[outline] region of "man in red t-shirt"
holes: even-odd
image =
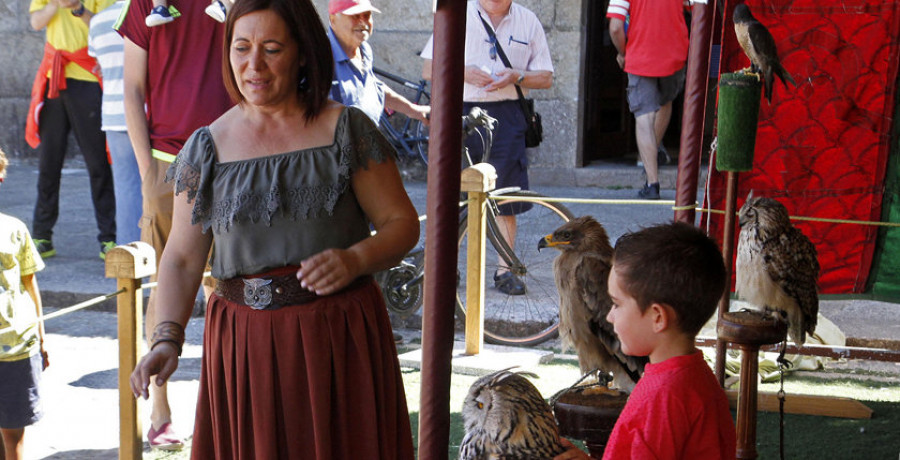
[[[618,52],[617,63],[628,75],[627,95],[630,111],[634,114],[636,123],[635,134],[640,156],[648,179],[638,195],[646,199],[659,199],[658,164],[657,154],[659,142],[668,125],[672,109],[671,104],[683,88],[689,39],[684,17],[682,0],[649,1],[645,0],[610,0],[607,16],[610,20],[609,29],[611,39]],[[626,37],[626,19],[628,23]]]
[[[224,87],[222,72],[224,29],[222,25],[205,14],[204,9],[209,2],[170,0],[169,5],[180,11],[180,19],[164,26],[148,28],[144,21],[153,6],[151,0],[131,0],[125,15],[116,29],[125,38],[124,63],[124,101],[127,128],[142,178],[143,214],[141,221],[142,240],[151,244],[156,251],[158,263],[171,229],[173,206],[173,186],[164,182],[167,168],[192,133],[198,128],[209,124],[233,105]],[[152,424],[148,436],[151,446],[166,449],[180,449],[183,445],[171,427],[171,413],[165,387],[154,387],[151,420]],[[145,324],[148,339],[155,325],[155,289],[150,292]]]

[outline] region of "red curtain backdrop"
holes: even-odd
[[[880,221],[897,80],[900,15],[900,0],[847,0],[839,2],[806,0],[750,0],[745,2],[759,21],[769,29],[775,39],[782,64],[796,81],[797,87],[786,88],[776,77],[771,105],[762,98],[752,172],[739,173],[738,209],[751,189],[758,196],[773,197],[785,204],[790,215],[868,221]],[[816,245],[822,270],[819,282],[821,293],[860,293],[865,289],[877,236],[877,226],[793,221]],[[720,73],[729,73],[750,65],[736,40],[731,15],[736,2],[726,0]],[[712,170],[709,181],[709,196],[704,201],[705,208],[724,209],[725,174]],[[702,225],[710,224],[710,235],[722,235],[723,216],[703,213]]]

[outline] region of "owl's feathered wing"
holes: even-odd
[[[463,460],[488,459],[551,459],[566,450],[559,441],[559,431],[550,407],[533,384],[524,376],[529,374],[512,372],[506,369],[480,378],[473,383],[464,403],[462,413],[466,433],[460,446],[459,458]]]
[[[768,198],[756,198],[747,202],[760,210],[756,213],[761,213],[765,206],[781,207],[784,218],[776,225],[763,222],[759,224],[747,223],[740,232],[738,247],[738,259],[736,267],[736,294],[761,309],[785,312],[789,326],[788,333],[792,341],[799,345],[805,344],[806,334],[813,334],[817,323],[818,307],[818,292],[817,283],[820,271],[815,246],[804,234],[787,221],[787,212],[780,203]],[[741,213],[746,213],[743,207]]]
[[[601,224],[589,216],[584,216],[567,223],[543,239],[545,246],[560,249],[562,253],[554,260],[554,272],[560,300],[560,337],[564,348],[574,348],[583,374],[598,368],[613,375],[613,386],[628,391],[632,389],[639,378],[647,361],[646,357],[632,357],[621,352],[621,345],[612,325],[605,319],[613,304],[608,294],[607,282],[611,268],[613,251],[606,233]]]
[[[798,229],[791,227],[771,246],[763,249],[763,258],[768,261],[768,271],[773,280],[795,302],[773,307],[782,309],[788,314],[789,334],[793,342],[801,345],[805,342],[806,334],[813,334],[817,323],[818,303],[817,282],[820,270],[814,245]]]

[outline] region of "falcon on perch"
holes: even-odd
[[[554,275],[560,298],[560,315],[559,328],[563,349],[574,348],[583,374],[599,369],[613,374],[613,386],[630,392],[643,372],[644,366],[648,361],[646,357],[634,357],[626,355],[621,351],[620,343],[612,324],[605,319],[612,305],[607,289],[607,281],[611,269],[613,250],[604,227],[590,216],[583,216],[568,222],[539,241],[538,249],[552,247],[562,252],[554,261]]]
[[[776,74],[786,87],[789,81],[795,88],[797,84],[781,64],[777,51],[774,39],[768,29],[755,19],[746,4],[740,4],[734,7],[733,17],[735,32],[740,45],[751,62],[751,72],[757,73],[761,72],[764,81],[766,102],[771,102],[772,89],[774,78]]]

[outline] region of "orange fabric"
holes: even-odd
[[[26,125],[26,142],[33,148],[37,148],[40,143],[38,120],[40,109],[44,100],[44,90],[49,82],[49,88],[47,92],[47,98],[51,99],[59,96],[59,91],[66,89],[65,67],[69,62],[73,62],[96,76],[100,82],[101,78],[99,73],[95,72],[96,60],[87,54],[87,47],[71,52],[56,49],[46,42],[43,57],[34,81],[31,93],[31,98]],[[48,70],[52,70],[50,79],[47,76]]]

